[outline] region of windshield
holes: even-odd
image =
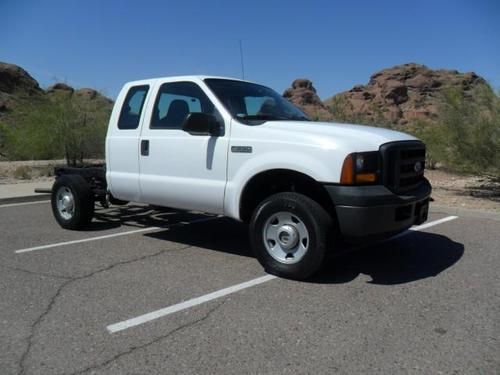
[[[261,124],[266,121],[284,120],[301,121],[310,121],[308,117],[301,111],[287,100],[273,90],[264,86],[246,82],[223,79],[205,79],[205,82],[218,98],[233,117],[244,123],[251,125],[256,125]]]

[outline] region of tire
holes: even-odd
[[[304,195],[296,193],[279,193],[266,198],[255,210],[250,223],[250,240],[252,248],[258,260],[267,272],[282,277],[299,280],[306,279],[318,271],[322,264],[329,246],[332,242],[334,227],[330,215],[316,202]]]
[[[63,175],[57,178],[52,188],[51,203],[53,213],[56,220],[60,226],[66,229],[78,230],[87,226],[92,220],[94,213],[94,198],[90,187],[83,177],[76,175]]]

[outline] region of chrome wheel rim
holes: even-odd
[[[74,201],[74,197],[71,191],[68,187],[60,187],[56,194],[56,200],[57,208],[58,212],[62,218],[66,220],[70,220],[74,216],[75,206]]]
[[[270,256],[281,263],[288,264],[293,264],[298,262],[306,255],[309,245],[309,235],[306,226],[298,216],[289,212],[279,212],[270,216],[263,228],[263,239],[265,247]]]

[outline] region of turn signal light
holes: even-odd
[[[373,183],[377,181],[377,177],[376,173],[365,173],[363,174],[357,174],[355,177],[355,181],[358,183]]]
[[[349,154],[344,161],[342,169],[340,183],[343,184],[350,185],[354,184],[354,161],[353,154]]]

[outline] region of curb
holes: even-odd
[[[22,203],[35,202],[47,200],[50,200],[51,195],[49,194],[38,194],[36,195],[24,196],[18,197],[4,198],[0,198],[0,204],[7,204]]]

